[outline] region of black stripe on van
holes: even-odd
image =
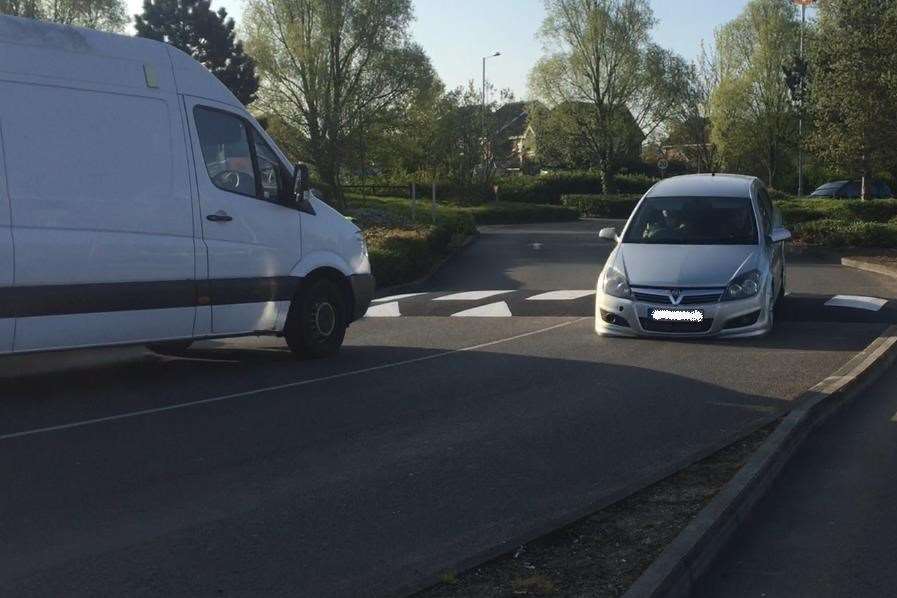
[[[291,300],[302,279],[298,277],[262,277],[258,278],[220,279],[209,281],[195,281],[191,280],[28,286],[0,288],[0,318],[30,317],[154,309],[178,308],[209,305],[224,305]]]

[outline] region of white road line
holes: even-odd
[[[533,296],[528,298],[527,301],[546,301],[569,300],[574,300],[596,294],[595,290],[561,290],[557,291],[553,291]]]
[[[884,299],[869,297],[849,295],[838,295],[826,302],[824,306],[839,307],[843,307],[873,311],[879,311],[888,301]]]
[[[103,423],[178,410],[191,407],[210,404],[293,388],[305,386],[403,366],[438,359],[459,353],[475,351],[541,334],[565,327],[590,319],[586,316],[555,325],[521,334],[476,345],[442,352],[420,357],[307,380],[267,387],[156,408],[142,410],[64,424],[0,435],[0,441],[77,428]]]
[[[398,301],[393,301],[393,302],[371,306],[366,312],[365,317],[381,318],[396,317],[400,317],[401,315]]]
[[[408,293],[406,294],[402,294],[379,298],[373,300],[372,303],[383,303],[390,302],[424,295],[428,293]]]
[[[436,298],[434,301],[471,301],[484,299],[498,295],[510,293],[514,291],[506,290],[491,290],[489,291],[474,291],[462,292]]]
[[[511,317],[512,314],[506,302],[502,301],[466,310],[453,314],[452,317]]]

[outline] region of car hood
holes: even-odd
[[[759,246],[725,245],[677,245],[621,244],[616,256],[616,266],[625,270],[631,286],[697,288],[724,287],[738,274],[757,268]]]

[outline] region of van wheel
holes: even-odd
[[[310,359],[326,357],[338,353],[344,339],[347,326],[344,302],[341,291],[335,283],[327,279],[318,279],[311,282],[308,288],[303,291],[293,300],[284,330],[284,336],[291,351],[299,357]]]

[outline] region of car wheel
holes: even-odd
[[[347,326],[343,296],[339,286],[330,280],[321,278],[313,281],[293,300],[284,330],[285,339],[291,351],[300,358],[312,359],[326,357],[338,353],[344,339]]]
[[[767,333],[771,333],[774,326],[776,308],[780,304],[779,298],[782,294],[774,295],[773,283],[771,281],[768,293],[767,318],[768,324]]]

